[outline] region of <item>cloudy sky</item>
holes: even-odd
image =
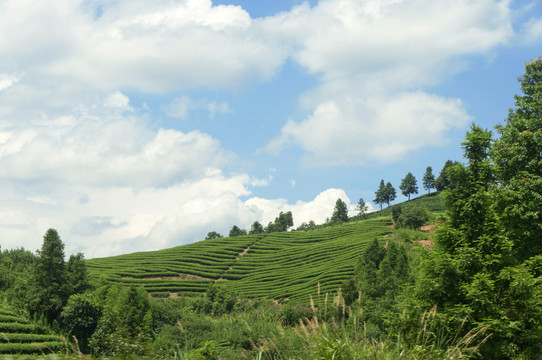
[[[267,224],[281,211],[293,211],[295,226],[312,219],[320,224],[330,215],[339,196],[354,207],[359,198],[371,201],[381,178],[397,187],[406,173],[412,172],[420,182],[426,167],[431,165],[437,175],[446,159],[461,160],[460,142],[472,121],[489,128],[503,121],[519,89],[516,78],[523,73],[524,63],[542,54],[542,5],[539,1],[457,0],[283,0],[265,1],[243,0],[56,0],[52,2],[0,0],[0,246],[4,249],[22,246],[33,251],[40,248],[43,234],[51,227],[58,229],[69,253],[83,251],[88,258],[169,247],[201,240],[210,230],[227,234],[233,224],[248,229],[255,220]]]

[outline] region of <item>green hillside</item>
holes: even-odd
[[[398,204],[392,205],[389,207],[384,207],[381,211],[377,211],[369,214],[366,217],[371,218],[385,216],[392,216],[392,208],[395,206],[401,206],[402,209],[407,208],[411,206],[422,206],[426,208],[432,213],[436,214],[445,212],[445,208],[442,199],[441,192],[434,192],[434,193],[422,195],[414,199]]]
[[[351,222],[318,230],[306,232],[293,231],[205,240],[195,243],[157,251],[135,253],[112,257],[87,260],[87,266],[93,276],[104,276],[107,281],[120,284],[141,286],[155,297],[202,294],[212,283],[231,289],[243,297],[266,297],[307,302],[310,294],[316,293],[319,284],[322,293],[335,291],[343,281],[352,275],[354,266],[370,240],[389,234],[391,210],[387,208],[369,215],[367,220]],[[412,200],[400,206],[423,205],[433,212],[443,211],[439,194],[429,194]]]
[[[45,330],[40,326],[33,323],[6,307],[0,305],[0,356],[4,354],[48,354],[57,352],[65,348],[65,344],[58,335],[45,334]]]

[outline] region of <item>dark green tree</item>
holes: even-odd
[[[244,229],[240,229],[238,226],[234,225],[230,231],[229,233],[229,237],[234,237],[238,236],[247,235],[247,231]]]
[[[277,217],[273,223],[270,222],[267,227],[266,226],[265,232],[269,233],[274,232],[282,232],[286,231],[291,227],[293,226],[293,217],[291,211],[287,211],[289,212],[280,212],[279,216]]]
[[[224,237],[219,233],[215,231],[211,231],[213,232],[209,232],[206,237],[205,240],[220,238]]]
[[[348,222],[348,210],[347,205],[342,199],[338,198],[336,202],[334,210],[330,221],[333,222]]]
[[[259,234],[264,233],[264,229],[262,224],[257,221],[255,221],[251,226],[251,231],[250,229],[249,234]]]
[[[491,156],[496,165],[496,176],[500,184],[496,192],[497,201],[496,205],[503,225],[513,243],[515,255],[522,261],[537,254],[542,254],[542,57],[526,63],[525,74],[519,78],[522,94],[515,96],[515,108],[510,111],[504,125],[498,125],[496,128],[500,136],[496,142],[491,152]]]
[[[34,291],[30,291],[27,306],[30,313],[34,315],[44,314],[47,321],[51,323],[53,320],[57,319],[68,297],[65,284],[67,280],[65,271],[64,250],[64,245],[55,229],[48,229],[43,238],[43,244],[41,250],[37,251],[38,257],[34,269],[32,278]]]
[[[384,195],[383,197],[385,203],[386,201],[388,208],[390,205],[390,203],[396,199],[396,191],[395,189],[389,181],[388,183],[386,183],[384,190]]]
[[[423,185],[424,189],[428,191],[428,195],[430,193],[431,189],[434,189],[436,185],[435,184],[435,178],[432,172],[432,167],[428,166],[425,173],[423,177]]]
[[[63,309],[60,315],[60,322],[63,329],[67,332],[70,337],[75,336],[77,339],[80,349],[84,353],[88,353],[89,349],[88,343],[91,336],[97,328],[98,322],[102,314],[102,308],[90,294],[76,294],[69,297],[67,304]]]
[[[409,206],[411,207],[406,207],[397,220],[396,224],[396,228],[404,228],[417,229],[426,223],[429,219],[429,214],[426,208],[419,206]]]
[[[394,222],[398,222],[397,221],[402,213],[402,208],[400,205],[396,205],[392,207],[392,218]]]
[[[435,181],[435,187],[437,191],[442,191],[446,189],[446,188],[450,186],[450,182],[448,173],[448,169],[453,166],[458,165],[461,163],[457,161],[447,160],[444,165],[439,175]]]
[[[71,255],[65,267],[66,275],[66,283],[67,287],[66,292],[69,295],[82,293],[87,290],[91,288],[89,280],[89,275],[84,260],[84,256],[82,253],[78,253],[75,255]]]
[[[378,190],[375,193],[375,199],[372,201],[375,203],[379,205],[380,205],[380,210],[382,210],[382,206],[386,201],[386,186],[383,179],[382,179],[379,186]]]
[[[401,181],[401,183],[399,187],[401,190],[403,195],[408,197],[409,202],[410,200],[410,196],[413,194],[417,194],[418,190],[417,181],[413,174],[409,172]]]

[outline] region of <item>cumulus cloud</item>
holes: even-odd
[[[327,165],[362,163],[375,159],[398,160],[412,150],[444,143],[449,129],[463,127],[470,118],[459,99],[446,98],[424,91],[425,87],[435,84],[457,69],[457,60],[466,55],[483,54],[508,40],[513,33],[508,2],[488,0],[474,2],[465,0],[455,1],[452,7],[448,2],[427,0],[398,1],[394,0],[384,1],[322,0],[312,9],[307,4],[268,20],[297,41],[292,55],[298,63],[321,78],[320,86],[303,95],[301,103],[313,112],[304,120],[296,122],[291,120],[282,128],[281,134],[268,144],[267,149],[276,153],[289,144],[298,144],[310,155],[312,164]]]
[[[318,105],[310,117],[298,123],[290,121],[282,128],[281,135],[268,144],[268,151],[277,152],[288,143],[297,143],[310,154],[307,160],[311,165],[342,165],[363,163],[372,160],[391,162],[399,160],[409,152],[427,146],[439,146],[446,142],[445,134],[451,129],[463,127],[469,118],[459,99],[446,99],[422,92],[399,94],[391,98],[366,98],[362,100],[347,99],[342,101],[328,101]]]
[[[0,52],[9,55],[19,64],[40,73],[80,81],[96,88],[113,91],[119,88],[127,88],[155,92],[201,87],[236,89],[254,81],[268,79],[284,61],[287,55],[286,50],[266,35],[241,7],[228,5],[213,6],[211,0],[155,1],[151,3],[144,1],[93,2],[60,0],[52,4],[43,4],[30,1],[6,0],[0,6]]]
[[[344,191],[341,189],[330,188],[320,193],[311,201],[306,202],[302,201],[298,201],[294,204],[290,204],[284,199],[266,199],[255,197],[248,199],[245,203],[258,218],[261,223],[265,225],[273,221],[280,212],[284,212],[291,211],[292,213],[295,227],[312,220],[317,224],[322,224],[332,215],[337,199],[341,199],[346,203],[349,210],[349,216],[357,215],[356,204],[352,203]],[[369,211],[373,210],[370,204],[366,204],[370,207]]]

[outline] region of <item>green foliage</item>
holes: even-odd
[[[435,181],[435,187],[437,191],[442,191],[449,187],[454,187],[454,186],[450,181],[448,173],[448,169],[456,165],[460,165],[461,164],[457,161],[447,160],[444,165],[439,175]]]
[[[67,332],[70,337],[75,336],[78,340],[81,351],[87,353],[89,349],[88,343],[91,336],[97,328],[98,322],[102,314],[102,308],[90,294],[76,294],[69,297],[67,304],[63,309],[60,316],[60,321],[63,329]]]
[[[428,191],[428,195],[430,193],[431,189],[433,189],[436,187],[435,178],[432,172],[432,167],[428,166],[425,173],[423,177],[423,185],[424,189]]]
[[[500,218],[512,241],[515,254],[518,258],[524,260],[536,254],[542,254],[542,129],[541,125],[542,111],[542,59],[538,58],[525,64],[525,74],[519,78],[522,94],[515,96],[515,108],[510,111],[504,125],[496,126],[499,136],[491,152],[491,157],[496,165],[496,174],[500,185],[495,191],[496,205]]]
[[[402,208],[400,205],[396,205],[392,207],[392,218],[394,222],[397,222],[402,212]]]
[[[47,321],[50,323],[57,318],[67,298],[65,285],[66,281],[66,277],[64,257],[64,245],[55,229],[49,229],[44,236],[42,248],[38,252],[38,257],[34,269],[32,281],[34,290],[28,292],[28,309],[32,315],[44,314]]]
[[[430,215],[426,208],[419,206],[413,206],[405,209],[398,218],[396,224],[396,228],[404,228],[415,229],[419,228],[426,223],[430,219]]]
[[[363,198],[360,198],[357,205],[357,210],[359,211],[358,215],[357,215],[359,219],[365,219],[367,213],[368,207],[365,202]]]
[[[409,172],[401,181],[401,183],[399,187],[401,190],[403,195],[408,197],[409,202],[410,200],[410,196],[418,193],[418,190],[417,181],[413,174]]]
[[[194,308],[197,311],[217,316],[229,313],[233,311],[234,307],[237,302],[237,297],[228,289],[212,284],[207,290],[204,298],[196,303]]]
[[[314,230],[316,229],[316,225],[314,221],[310,219],[309,223],[306,223],[304,221],[301,225],[296,228],[296,231],[309,231]]]
[[[282,309],[280,313],[279,318],[282,324],[288,326],[293,326],[297,325],[301,321],[311,318],[313,314],[310,307],[304,304],[299,304],[287,303]]]
[[[378,190],[375,193],[375,200],[374,198],[373,202],[380,205],[380,209],[382,210],[382,206],[386,201],[386,186],[383,179],[382,179],[379,186]]]
[[[348,222],[348,209],[346,204],[343,200],[339,198],[336,202],[334,210],[330,221],[334,223],[337,222]]]
[[[89,281],[89,274],[84,261],[84,256],[82,253],[78,253],[75,255],[71,255],[65,267],[67,290],[66,288],[66,293],[73,294],[78,294],[82,293],[87,290],[91,288]]]
[[[229,233],[229,237],[233,237],[247,235],[247,231],[244,229],[240,229],[238,226],[234,225],[230,231]]]
[[[251,226],[251,231],[250,229],[249,234],[260,234],[264,233],[264,229],[262,224],[257,221],[255,221]]]
[[[277,217],[273,223],[269,223],[265,230],[266,233],[278,232],[282,232],[286,231],[291,227],[293,226],[293,217],[291,211],[285,212],[287,213],[280,212],[279,216]]]
[[[368,336],[380,340],[386,336],[386,327],[384,320],[389,316],[393,316],[393,312],[398,311],[398,299],[404,286],[409,280],[409,265],[405,248],[392,241],[385,245],[375,239],[365,250],[356,267],[353,278],[343,284],[343,292],[346,305],[353,305],[357,299],[363,311],[363,319],[370,330]]]
[[[384,201],[387,203],[388,207],[390,206],[390,203],[396,199],[396,191],[395,189],[389,181],[385,186],[385,190],[383,196]]]
[[[221,238],[223,238],[223,236],[217,232],[215,231],[211,231],[213,232],[209,232],[206,237],[205,240]]]

